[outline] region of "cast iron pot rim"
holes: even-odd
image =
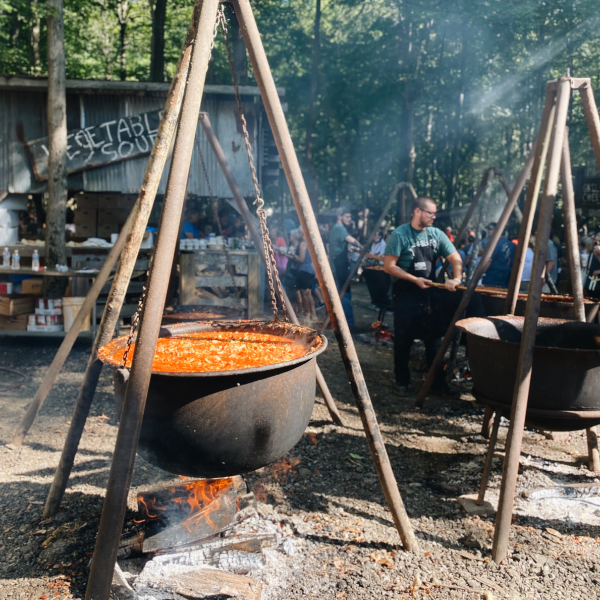
[[[321,341],[321,345],[316,349],[299,358],[289,361],[245,369],[221,371],[189,372],[169,372],[152,370],[150,374],[154,375],[172,377],[213,377],[239,375],[247,375],[290,367],[306,362],[311,359],[315,358],[327,349],[328,341],[326,337],[315,330],[299,325],[288,324],[294,327],[305,330],[309,332],[314,332]],[[241,328],[254,326],[265,325],[274,322],[270,321],[247,321],[207,321],[180,323],[161,327],[159,337],[168,337],[164,334],[170,333],[172,329],[183,329],[188,328],[195,324],[204,327],[221,325],[229,329],[233,329],[236,324]],[[111,360],[101,359],[104,363],[119,369],[121,365]],[[116,338],[107,343],[112,344],[117,338]],[[122,339],[127,339],[124,335]]]
[[[470,324],[480,321],[490,321],[493,319],[500,319],[508,322],[511,320],[520,320],[524,321],[525,316],[505,315],[499,315],[490,317],[472,317],[460,320],[455,323],[456,327],[467,334],[485,339],[495,343],[501,343],[510,345],[520,347],[520,343],[499,339],[495,339],[474,333],[468,329]],[[588,349],[566,348],[559,346],[539,346],[535,345],[534,349],[552,349],[559,350],[563,352],[573,352],[577,353],[586,352],[592,352],[600,355],[600,349]],[[547,317],[539,317],[537,322],[553,323],[557,325],[564,323],[579,323],[581,322],[567,319],[559,319]],[[584,323],[588,325],[598,325],[593,323]]]

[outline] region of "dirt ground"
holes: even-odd
[[[292,599],[370,599],[381,598],[530,599],[541,600],[598,598],[600,587],[600,527],[592,520],[600,515],[592,510],[587,523],[567,513],[541,518],[522,504],[512,528],[510,557],[501,565],[493,563],[490,552],[493,517],[468,516],[457,502],[457,496],[477,491],[486,444],[480,433],[483,409],[475,406],[467,382],[451,383],[461,396],[455,400],[431,397],[422,411],[414,409],[414,396],[401,399],[393,394],[392,346],[364,342],[377,313],[368,309],[369,302],[363,285],[354,288],[354,304],[358,328],[357,349],[400,490],[420,544],[419,554],[403,551],[381,491],[335,341],[318,361],[340,408],[346,426],[333,426],[321,399],[317,398],[312,420],[302,440],[283,461],[246,477],[262,502],[259,510],[296,541],[297,552],[286,558],[289,568],[284,582],[264,589],[263,598]],[[41,521],[41,512],[60,453],[90,349],[83,342],[75,347],[21,450],[0,449],[0,600],[83,598],[89,561],[92,553],[117,429],[110,372],[104,370],[61,511],[54,520]],[[526,431],[518,490],[557,483],[591,483],[595,480],[587,465],[585,435],[578,431],[563,442],[548,440],[537,432]],[[0,365],[19,370],[28,377],[25,386],[0,394],[0,443],[7,444],[59,346],[57,341],[0,338]],[[130,498],[132,507],[137,491],[168,485],[174,477],[137,458]],[[489,501],[497,499],[507,422],[503,422],[489,489]],[[421,347],[415,346],[413,395],[424,377]],[[14,380],[0,371],[0,388]]]

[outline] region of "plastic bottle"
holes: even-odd
[[[19,270],[20,268],[20,256],[18,250],[14,250],[12,257],[11,269],[14,270]]]
[[[35,249],[33,253],[32,260],[32,270],[37,271],[39,271],[40,267],[39,254],[37,249]]]
[[[11,258],[10,251],[8,247],[5,247],[3,253],[3,262],[2,266],[5,268],[9,268],[10,266]]]

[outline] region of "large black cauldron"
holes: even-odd
[[[528,426],[557,431],[569,431],[583,429],[600,423],[600,325],[557,319],[540,318],[538,322],[536,341],[533,354],[533,366],[527,413]],[[473,381],[473,394],[483,403],[509,414],[512,402],[524,317],[504,316],[500,317],[463,319],[457,323],[457,327],[466,332],[470,368]]]
[[[327,339],[313,330],[288,324],[249,322],[184,323],[162,328],[161,337],[223,328],[268,333],[287,337],[313,351],[294,361],[252,369],[198,373],[152,373],[138,449],[138,453],[152,464],[172,473],[196,477],[224,477],[253,471],[275,461],[287,453],[299,441],[311,417],[316,389],[315,371],[317,355],[324,351],[327,345]],[[124,394],[123,369],[115,369],[115,394],[118,405]],[[110,342],[113,354],[126,343],[125,337]],[[109,365],[118,366],[114,360],[104,359]]]

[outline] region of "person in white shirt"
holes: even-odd
[[[376,233],[370,249],[369,254],[376,256],[383,256],[385,251],[386,243],[380,230],[379,229]],[[379,261],[379,265],[383,265],[383,261]]]
[[[531,277],[531,273],[533,264],[534,253],[533,249],[535,241],[535,237],[531,236],[529,245],[526,251],[524,266],[521,280],[520,291],[527,292],[528,288]]]

